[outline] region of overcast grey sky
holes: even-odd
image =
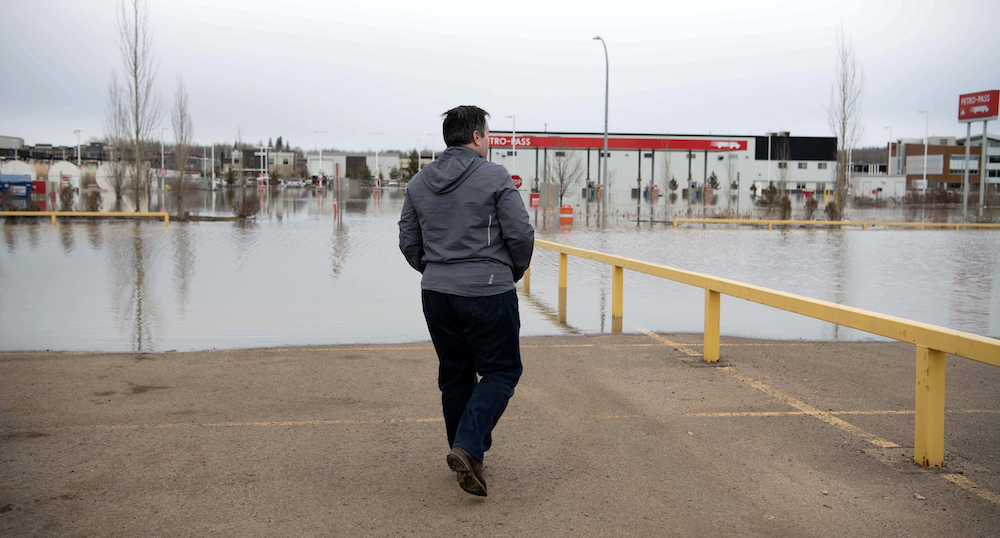
[[[610,129],[613,133],[756,134],[787,129],[794,135],[830,136],[826,113],[835,66],[835,36],[840,25],[853,42],[865,71],[864,145],[885,144],[892,125],[894,137],[924,137],[924,116],[916,111],[930,109],[930,134],[964,136],[965,128],[956,121],[960,93],[1000,88],[1000,1],[656,1],[498,1],[494,2],[392,1],[150,1],[148,7],[158,65],[157,79],[169,144],[169,108],[178,74],[186,84],[197,143],[232,142],[241,128],[245,143],[279,136],[310,151],[322,142],[324,146],[355,150],[422,147],[442,148],[439,114],[457,104],[476,104],[491,112],[493,130],[509,130],[515,114],[518,130],[604,131],[604,54],[596,33],[606,39],[610,60]],[[108,83],[112,70],[122,71],[115,30],[116,0],[6,0],[0,4],[0,134],[25,138],[26,143],[76,144],[74,129],[83,129],[82,139],[102,136]]]

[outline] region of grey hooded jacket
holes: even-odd
[[[399,247],[410,265],[423,274],[421,289],[469,297],[490,296],[512,290],[529,265],[533,250],[534,233],[522,200],[505,168],[489,161],[465,146],[451,146],[409,181],[399,224]]]

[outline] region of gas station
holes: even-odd
[[[780,161],[795,169],[788,188],[802,190],[832,183],[836,159],[836,139],[832,137],[793,137],[786,133],[771,133],[767,136],[741,135],[690,135],[609,133],[607,163],[609,173],[622,185],[633,184],[639,187],[665,184],[672,178],[682,187],[704,186],[713,172],[721,182],[748,181],[766,186],[768,182],[779,180],[776,167]],[[505,166],[512,175],[517,175],[524,179],[523,189],[537,190],[538,183],[546,180],[545,170],[550,170],[554,160],[566,158],[579,159],[583,164],[582,185],[600,184],[604,133],[536,132],[523,132],[491,131],[489,160]],[[787,153],[779,160],[779,141],[787,140]]]

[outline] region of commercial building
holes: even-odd
[[[391,168],[400,168],[400,154],[396,152],[377,153],[371,152],[337,152],[323,152],[321,162],[319,152],[313,152],[307,153],[307,171],[310,178],[318,178],[321,172],[326,177],[333,177],[339,174],[340,177],[357,177],[357,171],[362,165],[366,165],[371,175],[376,175],[376,167],[381,172],[377,175],[384,180],[388,180]]]
[[[266,171],[270,177],[276,174],[282,178],[289,178],[293,176],[296,163],[296,156],[294,152],[286,151],[279,151],[272,148],[256,148],[252,149],[233,149],[230,155],[230,168],[237,171],[241,177],[250,178],[259,177]],[[263,163],[266,157],[267,161],[266,169]]]
[[[628,185],[643,187],[654,184],[663,190],[672,178],[682,189],[706,185],[713,173],[722,186],[737,182],[747,190],[752,183],[758,189],[766,188],[770,182],[787,191],[832,191],[836,170],[836,138],[793,136],[786,132],[763,135],[692,135],[611,133],[608,139],[607,167],[611,188]],[[540,132],[516,132],[516,149],[510,131],[491,131],[489,160],[501,164],[523,180],[522,189],[535,187],[538,181],[553,180],[567,160],[581,163],[581,184],[598,184],[602,169],[601,155],[604,145],[603,133]]]
[[[962,191],[965,168],[966,140],[962,137],[929,137],[930,143],[927,147],[927,168],[926,173],[927,189],[944,189],[954,191]],[[893,170],[901,170],[906,177],[908,188],[914,189],[924,177],[924,148],[923,139],[900,139],[890,147]],[[995,190],[1000,186],[1000,137],[989,135],[987,146],[986,182]],[[982,145],[982,135],[971,137],[969,168],[970,192],[978,192],[981,179],[980,168]]]

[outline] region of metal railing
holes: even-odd
[[[612,332],[621,332],[623,315],[623,278],[626,269],[705,289],[704,348],[704,362],[718,362],[720,355],[720,330],[721,298],[723,294],[916,345],[917,349],[916,373],[915,438],[914,460],[927,468],[942,466],[944,451],[945,378],[945,357],[950,354],[1000,367],[1000,340],[762,287],[662,265],[536,239],[534,246],[559,253],[559,318],[565,322],[566,297],[569,255],[608,264],[613,267],[612,295]],[[530,293],[530,266],[523,278],[524,293]]]
[[[164,218],[165,227],[169,227],[169,213],[165,212],[77,212],[73,211],[67,212],[49,212],[27,211],[0,211],[0,218],[7,217],[51,217],[51,223],[55,227],[57,217],[78,217],[101,218]]]
[[[871,226],[886,227],[912,227],[953,229],[958,230],[962,228],[987,229],[1000,229],[1000,224],[986,223],[901,222],[857,221],[814,221],[810,220],[744,219],[684,218],[674,218],[672,227],[677,228],[679,224],[688,223],[721,224],[753,225],[760,226],[767,225],[768,230],[772,230],[774,225],[819,226],[844,227],[860,227],[865,231]]]

